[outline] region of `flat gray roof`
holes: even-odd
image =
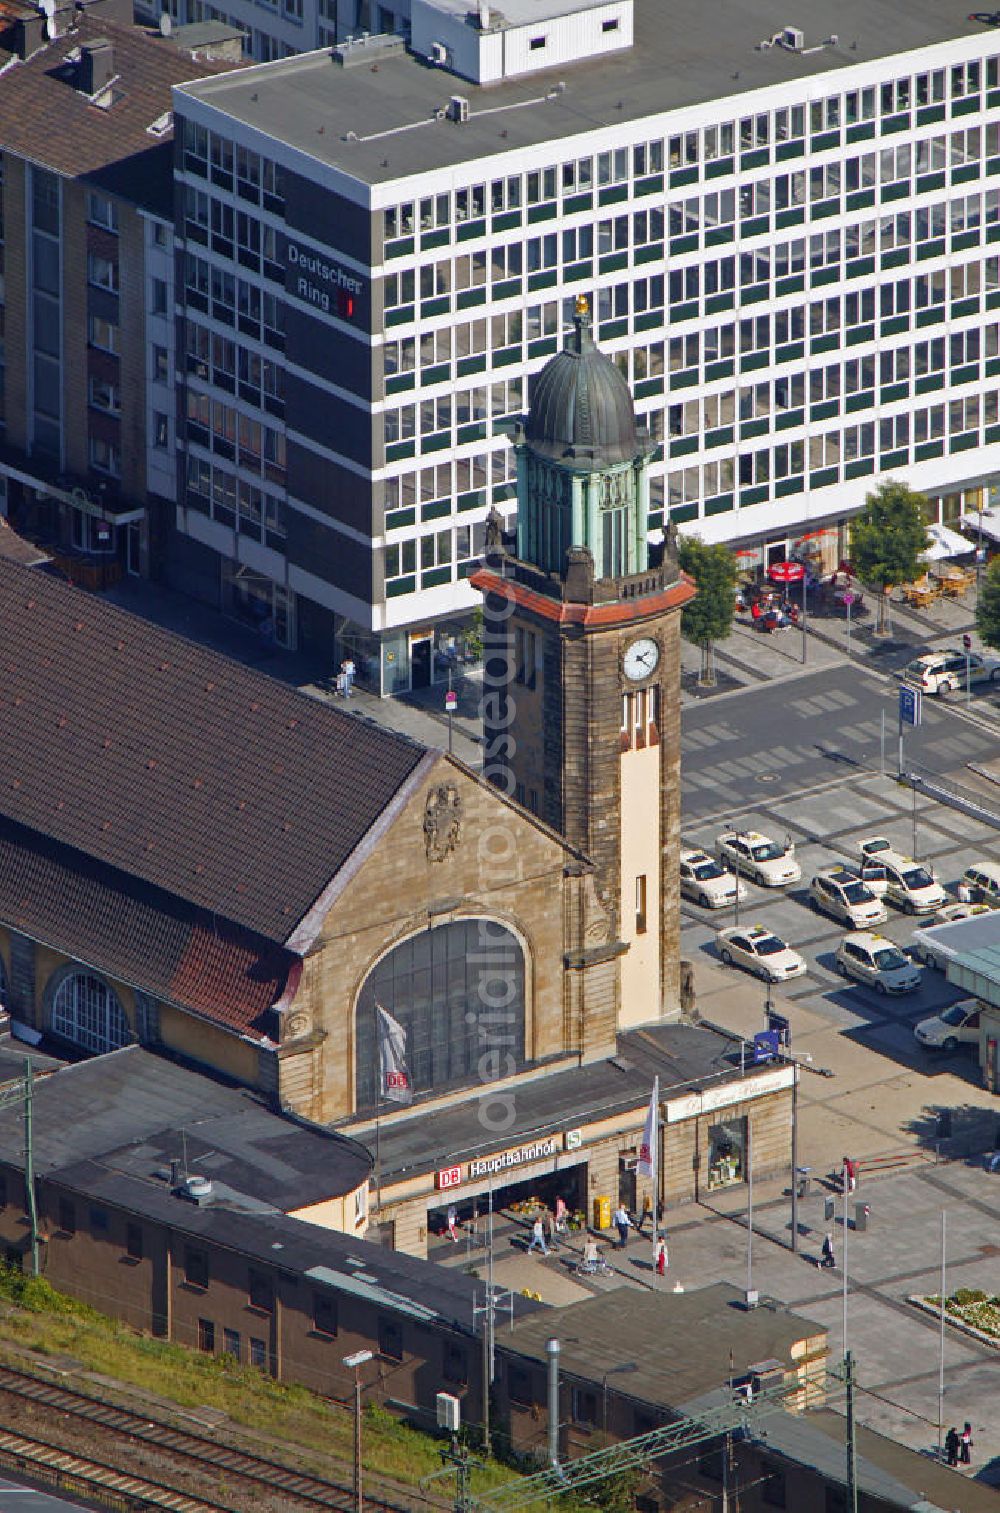
[[[512,1332],[502,1336],[504,1350],[540,1362],[546,1359],[546,1342],[553,1334],[560,1339],[562,1369],[573,1377],[599,1382],[606,1376],[613,1391],[655,1406],[675,1409],[747,1372],[752,1364],[777,1358],[786,1370],[794,1369],[793,1348],[805,1340],[826,1336],[826,1326],[768,1301],[750,1312],[744,1306],[744,1294],[725,1282],[681,1293],[653,1293],[622,1287],[516,1323]]]
[[[707,7],[699,0],[635,0],[635,45],[629,50],[494,85],[478,86],[407,54],[385,57],[376,69],[341,67],[326,50],[183,85],[177,93],[198,99],[360,181],[372,185],[523,149],[656,114],[775,86],[951,40],[979,36],[991,29],[969,19],[966,0],[765,0],[722,0],[722,5]],[[778,47],[759,52],[756,45],[792,24],[803,30],[807,50],[837,33],[839,45],[799,55]],[[471,113],[466,125],[433,118],[455,93],[469,98]],[[564,80],[566,88],[548,100],[547,93]]]

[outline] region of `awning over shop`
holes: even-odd
[[[977,538],[979,534],[993,541],[1000,541],[1000,510],[986,510],[963,516],[961,523],[963,529],[968,531],[972,537]]]
[[[975,551],[975,543],[944,525],[935,523],[928,526],[928,533],[932,543],[921,555],[925,561],[938,561],[953,557],[969,555]]]

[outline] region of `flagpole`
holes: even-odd
[[[659,1108],[658,1075],[654,1077],[651,1163],[652,1173],[652,1198],[653,1206],[652,1217],[653,1263],[655,1268],[657,1257],[658,1234],[659,1136]]]
[[[376,1000],[373,1004],[376,1062],[377,1067],[375,1113],[376,1137],[375,1170],[376,1192],[376,1211],[380,1216],[381,1206],[381,1162],[380,1139],[380,1111],[383,1073],[378,1012],[378,1004]]]

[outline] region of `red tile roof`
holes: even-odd
[[[289,986],[298,985],[298,957],[224,920],[212,919],[149,887],[115,875],[112,870],[0,819],[0,922],[71,957],[100,972],[243,1033],[261,1034],[263,1016]]]
[[[276,943],[283,943],[406,782],[426,753],[417,743],[340,711],[46,575],[0,560],[0,815]]]

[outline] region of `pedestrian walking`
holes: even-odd
[[[843,1180],[844,1192],[851,1193],[855,1192],[857,1181],[857,1163],[852,1160],[848,1155],[843,1156]]]
[[[340,670],[344,680],[344,697],[351,697],[353,693],[353,683],[356,673],[356,665],[351,657],[347,657],[342,661]]]
[[[535,1219],[532,1229],[532,1237],[528,1247],[528,1254],[537,1248],[546,1257],[549,1253],[545,1237],[544,1228],[541,1216]]]
[[[961,1442],[960,1447],[960,1459],[962,1464],[967,1465],[971,1464],[971,1451],[973,1444],[972,1427],[970,1422],[966,1421],[960,1437]]]
[[[947,1464],[951,1467],[958,1466],[960,1444],[960,1440],[957,1429],[953,1426],[949,1430],[945,1439],[945,1451]]]
[[[555,1200],[554,1211],[554,1232],[557,1234],[565,1234],[567,1231],[567,1215],[568,1211],[567,1206],[562,1196],[557,1196]]]
[[[833,1268],[836,1266],[832,1234],[828,1232],[825,1236],[822,1247],[822,1258],[820,1264],[822,1268]]]
[[[612,1222],[618,1233],[619,1239],[619,1248],[625,1248],[628,1236],[628,1230],[632,1225],[631,1220],[624,1206],[621,1202],[613,1217]]]
[[[651,1195],[647,1193],[644,1197],[638,1222],[636,1227],[637,1233],[642,1234],[645,1224],[648,1219],[652,1223],[653,1215],[653,1203]]]
[[[663,1237],[659,1237],[656,1242],[655,1255],[655,1261],[656,1271],[659,1276],[663,1277],[668,1263],[668,1255],[666,1242]]]
[[[458,1243],[459,1237],[457,1230],[457,1208],[452,1204],[448,1209],[447,1214],[447,1229],[450,1237],[454,1243]]]
[[[547,1212],[542,1217],[543,1234],[545,1242],[548,1247],[554,1248],[553,1231],[552,1223]]]

